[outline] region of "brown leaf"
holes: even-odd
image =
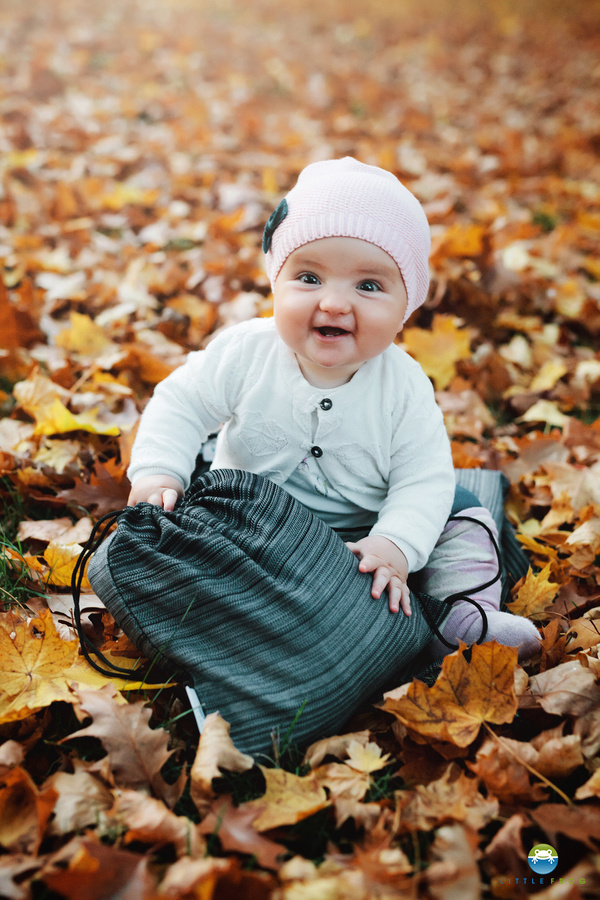
[[[481,887],[479,870],[477,864],[477,837],[459,824],[441,826],[437,831],[435,840],[431,848],[434,860],[426,871],[426,881],[429,892],[435,900],[478,900],[481,896]]]
[[[224,851],[235,851],[254,856],[261,867],[276,870],[282,865],[282,859],[288,852],[286,847],[262,836],[254,827],[253,822],[261,812],[261,808],[246,807],[233,807],[228,797],[214,802],[210,811],[199,826],[200,833],[206,835],[213,834],[217,835]]]
[[[417,785],[414,791],[398,791],[395,796],[402,827],[410,831],[431,831],[441,824],[451,821],[463,822],[474,831],[478,831],[499,813],[496,799],[486,798],[480,793],[478,779],[472,778],[461,772],[456,764],[451,763],[441,778],[426,785]]]
[[[329,805],[325,790],[321,787],[313,773],[303,777],[278,769],[270,769],[260,766],[266,782],[266,793],[260,798],[243,804],[242,808],[260,811],[253,824],[256,831],[264,831],[298,822],[310,816]]]
[[[600,840],[600,804],[592,803],[582,806],[574,806],[568,807],[562,804],[545,804],[530,812],[531,816],[550,838],[549,843],[555,846],[557,836],[561,834],[581,843],[593,850],[597,850],[597,844]]]
[[[485,849],[485,855],[499,876],[522,877],[529,872],[527,857],[528,849],[523,848],[523,830],[529,827],[530,821],[525,813],[520,812],[512,815],[502,826]],[[493,878],[492,883],[495,884],[500,878]]]
[[[597,769],[587,781],[576,790],[575,797],[577,800],[588,799],[592,797],[596,797],[600,798],[600,769]]]
[[[49,890],[58,893],[67,900],[104,900],[118,897],[124,900],[154,900],[153,881],[149,873],[149,858],[92,840],[75,838],[54,856],[44,867],[38,877]]]
[[[255,761],[249,756],[236,749],[229,735],[230,725],[217,713],[211,713],[206,718],[193,765],[190,774],[191,783],[190,788],[193,801],[201,814],[207,810],[214,796],[212,781],[221,774],[220,768],[235,772],[247,771],[253,767]]]
[[[178,858],[182,856],[198,857],[205,854],[206,847],[192,821],[184,816],[179,816],[170,811],[161,800],[146,795],[138,790],[120,789],[115,804],[111,811],[111,815],[121,825],[125,825],[128,829],[124,839],[124,843],[140,842],[159,847],[166,845],[172,846]]]
[[[0,784],[0,845],[9,851],[36,853],[42,841],[47,824],[53,810],[57,797],[56,791],[50,787],[40,791],[24,768],[16,767],[4,775]]]
[[[582,716],[594,709],[600,701],[600,687],[596,683],[595,675],[577,660],[573,660],[531,677],[527,691],[522,695],[520,706],[540,705],[546,712],[556,715]]]
[[[117,782],[124,787],[151,791],[171,807],[176,803],[183,789],[184,770],[175,784],[167,784],[160,773],[162,767],[172,754],[168,749],[169,734],[161,728],[151,729],[149,723],[152,713],[142,700],[120,706],[115,700],[117,690],[110,684],[96,691],[76,689],[82,717],[91,716],[92,724],[67,736],[66,740],[88,735],[99,738],[108,755],[112,772]]]
[[[473,645],[470,663],[465,660],[464,648],[444,658],[441,673],[431,689],[417,680],[408,686],[404,697],[397,699],[386,698],[384,709],[394,715],[411,730],[429,739],[450,742],[465,748],[477,737],[482,721],[498,724],[511,722],[517,709],[517,701],[514,684],[514,672],[517,660],[517,650],[491,642],[481,645]]]
[[[103,815],[114,803],[113,794],[100,778],[78,766],[74,773],[58,772],[48,778],[44,784],[44,789],[52,789],[56,795],[53,818],[48,828],[48,833],[56,836],[81,831],[86,827],[97,823],[103,819]]]

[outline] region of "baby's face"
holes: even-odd
[[[314,241],[299,248],[289,256],[280,271],[273,287],[275,324],[282,339],[294,352],[304,376],[308,382],[318,387],[333,387],[347,382],[365,362],[383,352],[392,342],[401,329],[407,304],[407,295],[397,263],[381,248],[360,239],[345,237],[330,237]]]

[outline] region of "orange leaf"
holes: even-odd
[[[517,701],[514,683],[514,674],[517,661],[517,650],[494,642],[472,646],[471,661],[467,663],[464,644],[459,651],[444,658],[440,675],[432,688],[416,680],[409,685],[401,697],[394,698],[387,696],[384,709],[397,717],[406,727],[429,740],[450,742],[460,747],[466,747],[474,741],[483,722],[498,724],[511,722],[517,709]]]
[[[253,824],[256,831],[264,831],[284,825],[291,825],[310,816],[329,805],[325,791],[313,774],[303,777],[288,772],[281,769],[270,769],[260,766],[266,782],[267,788],[264,796],[243,805],[244,809],[255,809],[260,811]]]
[[[3,778],[3,785],[0,789],[0,845],[8,850],[35,853],[40,845],[47,822],[52,812],[57,796],[56,791],[51,787],[40,791],[26,771],[21,768],[15,768]]]
[[[459,329],[456,317],[437,314],[434,318],[431,330],[412,327],[403,330],[402,339],[408,351],[421,365],[427,375],[433,379],[436,390],[444,390],[455,375],[456,361],[470,357],[470,335],[468,329]]]

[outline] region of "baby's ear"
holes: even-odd
[[[272,241],[273,234],[276,229],[286,217],[288,213],[288,205],[286,199],[284,198],[270,216],[265,226],[263,234],[262,245],[263,252],[266,253],[270,250]]]

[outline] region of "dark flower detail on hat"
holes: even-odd
[[[286,199],[283,199],[270,216],[265,226],[263,234],[262,247],[264,253],[267,253],[271,247],[273,233],[279,225],[288,214],[288,205]]]

